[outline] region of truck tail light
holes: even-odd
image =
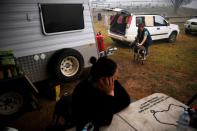
[[[132,20],[132,16],[127,16],[126,20],[127,26],[127,28],[129,28],[131,24]]]
[[[113,14],[111,17],[110,15],[110,25],[112,25],[114,21],[115,17]]]

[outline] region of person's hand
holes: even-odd
[[[108,95],[114,96],[114,78],[112,77],[102,77],[102,78],[98,80],[98,84],[100,89]]]
[[[139,43],[136,45],[140,46],[143,44]]]

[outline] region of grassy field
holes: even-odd
[[[120,79],[121,83],[125,86],[131,97],[135,99],[139,99],[149,95],[157,92],[164,93],[177,99],[183,102],[187,102],[187,101],[197,90],[197,66],[196,68],[197,62],[197,35],[185,35],[183,30],[181,32],[177,39],[176,43],[172,44],[165,41],[156,41],[150,46],[149,50],[150,54],[147,60],[143,66],[134,62],[132,53],[128,47],[119,43],[114,43],[107,35],[107,31],[102,21],[98,21],[94,20],[94,27],[96,32],[100,31],[105,37],[104,41],[105,41],[106,46],[114,46],[118,47],[118,51],[113,54],[110,58],[114,60],[118,63],[120,72]],[[180,25],[181,29],[183,28],[183,25]]]
[[[197,35],[185,35],[182,30],[181,34],[179,35],[175,44],[171,44],[164,41],[156,41],[150,46],[149,55],[147,60],[144,65],[137,64],[133,60],[133,56],[131,51],[127,46],[120,44],[113,43],[113,42],[107,35],[107,31],[102,22],[95,21],[94,26],[95,32],[101,31],[101,33],[105,36],[104,40],[107,46],[116,46],[119,50],[109,57],[117,62],[119,67],[120,78],[119,79],[128,92],[131,97],[137,100],[149,95],[157,92],[164,93],[177,99],[185,103],[197,90],[197,41]],[[42,105],[41,109],[31,112],[27,112],[21,117],[12,123],[6,126],[14,127],[22,131],[44,131],[47,125],[49,125],[52,119],[53,111],[55,105],[55,101],[48,100],[48,94],[50,94],[51,90],[49,90],[48,86],[40,85],[43,90],[43,94],[40,90],[42,96],[39,100],[41,106]],[[66,83],[62,86],[61,94],[62,93],[68,92],[75,87],[78,81]]]

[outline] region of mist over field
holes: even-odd
[[[174,12],[174,8],[173,4],[171,0],[90,0],[91,6],[94,10],[94,13],[96,10],[96,12],[102,9],[109,8],[119,8],[124,9],[134,14],[137,13],[151,13],[160,14],[166,16],[190,16],[197,15],[197,0],[185,0],[182,5],[178,9],[176,13]]]

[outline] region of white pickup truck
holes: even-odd
[[[192,32],[197,32],[197,18],[193,18],[188,20],[187,20],[185,24],[184,23],[185,28],[185,32],[186,34],[190,34]]]
[[[138,24],[142,22],[149,31],[151,35],[153,40],[166,39],[168,39],[169,42],[175,42],[176,40],[176,38],[180,31],[179,28],[179,26],[174,24],[170,24],[165,18],[160,15],[154,14],[132,14],[128,12],[123,10],[118,10],[120,11],[115,11],[118,13],[116,15],[112,16],[111,15],[110,28],[108,32],[108,35],[115,41],[129,42],[129,43],[134,41],[136,36],[137,36]]]

